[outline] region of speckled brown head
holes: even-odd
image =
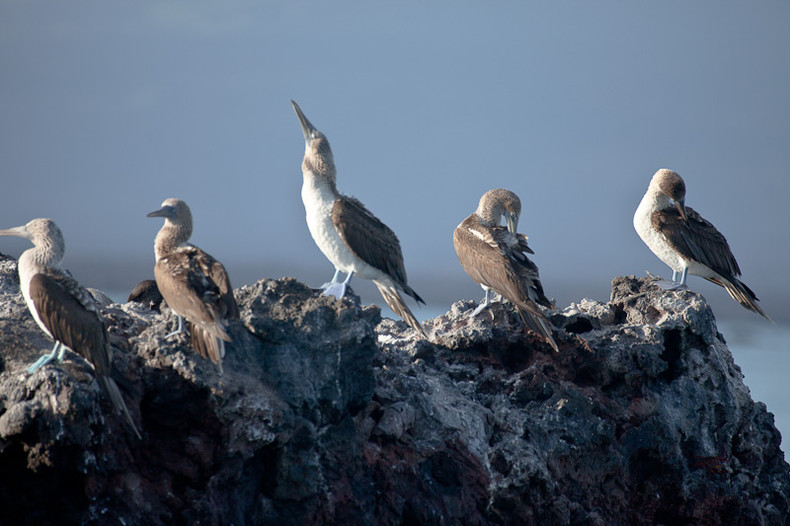
[[[5,230],[0,230],[0,235],[5,235],[23,237],[31,241],[37,248],[42,248],[51,253],[51,257],[58,262],[62,258],[65,251],[65,242],[61,231],[57,225],[52,219],[46,218],[38,218],[30,221],[24,225]]]
[[[654,175],[651,181],[650,186],[655,188],[659,192],[671,200],[674,204],[683,219],[686,220],[685,205],[684,203],[686,190],[684,180],[675,172],[668,169],[660,169]]]
[[[192,216],[189,207],[183,200],[175,198],[169,198],[164,201],[159,209],[149,213],[146,217],[161,217],[165,218],[165,223],[157,235],[155,242],[155,252],[157,259],[169,253],[177,247],[188,241],[191,236],[193,228]]]
[[[518,196],[514,192],[500,188],[487,191],[480,199],[476,214],[481,218],[483,222],[491,226],[500,224],[501,216],[505,216],[508,230],[515,235],[521,211],[521,202]]]
[[[305,141],[305,152],[302,167],[303,173],[312,173],[318,176],[327,177],[333,182],[336,180],[336,171],[333,158],[333,154],[327,137],[313,126],[303,113],[297,103],[292,100],[292,105],[298,117],[303,133]]]

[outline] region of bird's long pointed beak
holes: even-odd
[[[31,237],[27,230],[26,226],[22,225],[24,226],[20,226],[8,229],[0,230],[0,236],[11,236],[22,237],[27,239],[31,239]]]
[[[173,207],[168,205],[164,205],[159,209],[151,212],[147,214],[147,217],[159,217],[170,218],[174,217],[175,211]]]
[[[685,210],[684,202],[681,200],[677,201],[675,201],[675,205],[682,219],[687,222],[687,216]]]
[[[312,137],[312,133],[315,129],[315,128],[306,117],[303,113],[298,105],[295,101],[291,100],[292,105],[295,111],[300,122],[304,137],[306,143],[309,143]]]
[[[517,228],[519,219],[518,215],[510,213],[506,213],[505,215],[507,227],[508,231],[514,235],[518,234],[517,233]]]

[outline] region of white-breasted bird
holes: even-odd
[[[711,224],[690,207],[685,206],[686,189],[684,181],[675,171],[660,168],[653,176],[646,192],[634,214],[633,222],[636,232],[656,256],[673,270],[674,288],[686,286],[687,274],[697,275],[725,288],[730,295],[744,307],[770,319],[757,303],[758,299],[750,288],[740,281],[741,271],[725,237]]]
[[[336,183],[336,171],[332,151],[326,136],[312,125],[295,102],[291,101],[300,122],[305,142],[305,152],[302,164],[303,182],[301,194],[305,209],[308,228],[319,249],[335,267],[335,273],[331,281],[322,285],[323,294],[342,298],[353,275],[373,281],[389,307],[423,336],[427,337],[423,328],[403,300],[401,293],[411,296],[419,303],[425,302],[408,284],[400,243],[394,232],[371,213],[358,199],[339,194]],[[348,274],[343,282],[338,280],[341,272]]]
[[[140,436],[116,383],[111,376],[111,360],[112,352],[104,319],[93,296],[65,271],[60,264],[65,252],[65,245],[62,232],[53,220],[46,218],[36,218],[22,226],[0,231],[0,235],[11,235],[29,239],[35,247],[23,251],[17,263],[21,290],[29,311],[42,331],[55,341],[54,348],[27,369],[31,373],[55,359],[62,361],[66,347],[81,355],[93,366],[100,386],[113,405],[117,414],[123,414],[136,436]]]

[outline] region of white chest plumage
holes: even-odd
[[[351,252],[338,234],[336,229],[332,222],[332,211],[334,203],[337,197],[328,184],[307,173],[304,178],[301,195],[305,208],[307,225],[314,240],[321,251],[335,267],[345,273],[353,271],[359,273],[359,260]]]
[[[653,227],[652,222],[652,214],[656,209],[655,202],[646,195],[640,203],[634,215],[633,221],[634,227],[639,236],[657,257],[675,271],[681,272],[688,264],[668,242],[664,236]]]
[[[38,272],[33,261],[32,255],[26,250],[20,257],[18,264],[18,270],[20,282],[20,288],[29,311],[38,325],[44,333],[52,338],[52,335],[42,321],[30,296],[30,283],[33,276]]]

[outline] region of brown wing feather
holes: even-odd
[[[238,307],[233,296],[230,282],[224,267],[212,257],[196,247],[181,248],[158,261],[154,269],[157,283],[166,302],[174,311],[194,324],[199,324],[216,336],[228,340],[228,336],[219,324],[228,317],[238,317]]]
[[[238,319],[240,315],[238,306],[233,295],[233,289],[227,271],[221,263],[208,254],[202,252],[202,257],[198,259],[198,263],[202,272],[205,274],[216,287],[219,294],[219,298],[221,307],[221,318],[226,319],[231,318]]]
[[[89,294],[74,280],[63,275],[39,273],[33,276],[30,283],[30,296],[41,320],[55,339],[81,355],[92,363],[98,374],[109,375],[110,371],[106,329],[102,319],[96,310]]]
[[[118,414],[122,413],[139,440],[141,436],[122,397],[117,385],[110,375],[111,371],[107,333],[103,318],[95,308],[95,304],[90,294],[73,279],[67,276],[49,272],[33,275],[30,284],[30,296],[40,318],[55,339],[81,355],[93,364],[99,384]]]
[[[505,227],[494,227],[493,232],[494,238],[499,244],[500,252],[511,261],[513,268],[521,282],[528,291],[530,299],[548,308],[556,308],[553,304],[545,295],[539,276],[539,270],[536,264],[527,257],[526,253],[534,254],[527,244],[527,238],[522,234],[513,235]]]
[[[454,244],[459,261],[466,272],[478,283],[485,285],[503,296],[518,307],[520,316],[526,325],[533,331],[544,336],[554,350],[558,352],[558,347],[552,336],[548,321],[529,297],[529,289],[533,281],[522,274],[531,271],[529,265],[516,259],[518,254],[526,260],[526,256],[516,247],[527,242],[523,236],[513,238],[512,234],[506,235],[506,229],[489,229],[480,227],[473,214],[456,228],[453,235]],[[537,268],[532,264],[536,272]]]
[[[392,230],[379,220],[358,200],[352,197],[342,196],[333,204],[332,215],[332,221],[340,236],[355,255],[370,265],[386,273],[400,286],[406,286],[407,280],[400,244],[398,238]]]
[[[709,222],[703,218],[692,208],[686,206],[685,210],[688,221],[684,221],[676,209],[666,209],[654,212],[651,218],[653,227],[662,233],[673,248],[682,254],[695,260],[709,267],[714,271],[728,279],[737,278],[741,273],[738,264],[724,236]]]
[[[514,268],[511,259],[504,254],[497,240],[489,233],[476,226],[475,216],[471,216],[454,230],[454,244],[458,258],[463,268],[472,279],[478,283],[486,286],[497,292],[513,303],[520,304],[524,303],[524,299],[528,298],[527,291]],[[473,228],[484,236],[484,240],[469,231]]]

